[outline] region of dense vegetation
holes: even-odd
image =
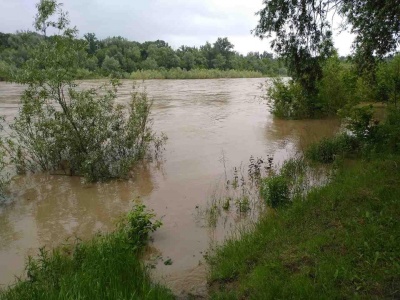
[[[339,0],[308,0],[302,1],[280,0],[265,0],[263,9],[259,11],[259,23],[255,30],[255,34],[261,37],[274,37],[271,41],[272,48],[284,59],[290,75],[293,79],[288,86],[283,86],[279,81],[269,95],[277,105],[274,111],[279,117],[290,118],[316,117],[335,112],[349,101],[353,103],[358,100],[367,101],[371,100],[383,101],[388,99],[387,95],[378,94],[387,89],[387,92],[395,90],[395,101],[399,90],[400,72],[398,57],[390,66],[386,65],[398,51],[400,31],[400,7],[397,0],[393,0],[380,2],[373,0],[343,1]],[[354,46],[355,52],[350,61],[342,64],[335,61],[335,50],[332,38],[332,19],[333,14],[339,14],[343,19],[343,25],[356,35]],[[335,96],[337,83],[340,94]]]
[[[30,257],[27,263],[25,276],[13,285],[0,292],[0,299],[4,300],[11,299],[135,299],[175,299],[170,291],[163,287],[150,281],[147,268],[140,259],[140,255],[149,238],[150,233],[157,229],[162,223],[153,220],[154,216],[151,212],[147,212],[144,206],[140,205],[134,207],[128,215],[120,223],[115,231],[107,234],[99,235],[88,241],[78,241],[73,245],[66,245],[51,251],[41,248],[39,256],[35,258]]]
[[[78,79],[85,79],[109,76],[121,78],[137,78],[141,78],[137,74],[141,71],[149,71],[164,75],[153,76],[149,78],[170,78],[166,74],[171,74],[167,71],[175,72],[171,78],[212,78],[216,77],[243,74],[241,77],[256,77],[279,75],[286,75],[286,70],[278,59],[274,59],[271,53],[250,52],[246,56],[234,51],[234,45],[226,38],[219,38],[213,44],[207,43],[199,48],[195,47],[182,46],[175,50],[163,40],[141,43],[128,40],[122,37],[110,37],[99,41],[94,33],[87,33],[80,39],[76,37],[76,41],[85,45],[85,52],[79,57],[78,72],[74,75]],[[10,74],[23,66],[26,61],[30,59],[30,49],[41,43],[45,37],[43,33],[29,32],[18,32],[14,34],[0,33],[0,80],[10,79]],[[237,73],[218,73],[217,71],[235,70]],[[185,71],[195,71],[189,77]],[[209,73],[205,70],[214,70]],[[54,39],[50,35],[49,39]],[[181,73],[181,77],[176,76]]]
[[[293,79],[286,82],[279,79],[275,80],[273,86],[269,89],[267,98],[271,103],[272,113],[280,118],[293,119],[320,117],[339,113],[343,116],[352,107],[363,102],[381,102],[391,105],[397,105],[400,97],[400,54],[395,54],[376,64],[375,69],[367,74],[359,74],[356,67],[356,63],[352,59],[346,60],[340,59],[335,55],[326,60],[322,65],[322,75],[320,79],[315,82],[315,94],[311,96],[305,91],[300,82]],[[369,78],[374,78],[372,82]]]

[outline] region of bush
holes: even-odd
[[[273,81],[273,85],[268,91],[268,98],[270,103],[271,108],[271,112],[276,116],[280,118],[289,119],[298,119],[311,117],[313,113],[309,106],[309,101],[306,96],[302,89],[301,85],[291,80],[287,84],[280,79],[276,79]]]
[[[378,153],[400,153],[400,109],[396,107],[389,107],[387,111],[387,115],[385,121],[375,127],[373,138],[370,142],[368,149]]]
[[[352,70],[352,66],[348,63],[341,62],[337,56],[334,56],[327,60],[323,66],[323,77],[317,82],[318,94],[318,100],[321,104],[324,114],[329,115],[336,114],[338,110],[345,106],[348,102],[354,103],[359,101],[354,96],[354,91],[356,90],[357,80],[356,74]]]
[[[260,192],[262,197],[268,206],[275,208],[285,206],[289,203],[290,199],[290,194],[289,185],[288,181],[286,177],[282,175],[273,175],[262,180],[261,185]]]
[[[147,152],[151,142],[156,140],[150,126],[150,113],[151,103],[144,92],[133,92],[129,106],[115,106],[115,101],[118,83],[113,81],[111,85],[99,91],[93,89],[79,92],[69,88],[67,95],[62,92],[55,94],[57,89],[52,90],[50,94],[42,89],[30,88],[24,93],[20,113],[11,126],[13,133],[9,146],[12,150],[14,163],[19,167],[19,171],[27,170],[33,172],[38,170],[47,171],[63,170],[65,174],[76,175],[83,175],[89,181],[105,180],[115,178],[123,178],[127,176],[134,162],[144,157]],[[48,99],[53,97],[53,101],[60,104],[63,110],[57,110],[53,104],[48,104]]]
[[[80,40],[76,39],[77,31],[66,27],[68,22],[56,1],[40,1],[36,27],[45,33],[48,26],[56,26],[60,34],[42,40],[35,48],[31,49],[30,58],[15,78],[16,82],[29,85],[22,97],[22,105],[18,116],[10,127],[14,130],[7,144],[18,171],[46,171],[63,170],[65,174],[84,176],[89,181],[95,181],[126,177],[134,163],[147,153],[152,142],[159,143],[151,129],[150,110],[152,104],[145,92],[133,91],[129,105],[116,105],[115,100],[117,96],[118,81],[113,80],[108,84],[99,89],[77,90],[77,84],[73,81],[82,71],[80,63],[85,55],[86,44]],[[58,19],[55,23],[47,20],[58,11]]]
[[[162,225],[161,220],[153,221],[155,214],[151,212],[147,212],[145,205],[136,205],[129,213],[126,218],[124,225],[127,235],[130,241],[137,247],[143,247],[148,241],[150,234]]]
[[[356,137],[345,134],[341,134],[331,138],[325,138],[318,142],[313,144],[307,149],[305,154],[307,158],[317,162],[326,163],[330,163],[334,161],[338,157],[343,157],[359,150],[360,145]]]
[[[394,58],[382,63],[378,67],[376,76],[377,84],[378,96],[380,101],[391,102],[396,106],[400,97],[400,54],[398,53]]]

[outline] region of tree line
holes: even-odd
[[[194,70],[215,69],[222,70],[255,71],[265,76],[286,75],[286,70],[281,62],[268,52],[249,52],[246,56],[234,51],[234,45],[226,38],[218,38],[213,44],[206,42],[203,46],[197,47],[182,46],[175,50],[166,42],[162,40],[152,41],[141,43],[129,40],[120,36],[116,37],[109,37],[101,40],[96,37],[95,33],[86,33],[83,38],[77,38],[77,42],[86,44],[86,52],[80,59],[78,78],[91,78],[109,76],[127,79],[132,72],[147,70],[157,70],[162,71],[175,69],[188,70]],[[0,79],[6,80],[9,74],[22,67],[29,58],[29,49],[35,47],[45,38],[44,34],[27,31],[23,31],[13,34],[0,32]],[[54,39],[50,35],[47,39]]]

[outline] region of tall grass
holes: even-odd
[[[142,70],[131,73],[130,79],[140,80],[155,79],[203,79],[226,78],[257,78],[266,77],[262,73],[255,71],[244,71],[230,70],[208,69],[193,69],[188,71],[183,69],[177,68],[167,70]]]
[[[26,279],[21,279],[14,285],[1,292],[0,299],[5,300],[14,299],[18,300],[27,299],[175,299],[170,291],[160,285],[152,283],[149,277],[147,269],[139,258],[141,252],[149,237],[150,232],[154,230],[162,224],[158,221],[152,221],[154,215],[145,211],[144,206],[135,206],[128,216],[118,227],[114,232],[96,236],[92,240],[84,242],[77,242],[76,244],[57,248],[52,251],[48,251],[42,248],[37,258],[29,258],[26,267]]]

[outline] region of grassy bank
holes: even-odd
[[[210,281],[213,299],[315,299],[384,298],[392,299],[400,297],[400,221],[400,156],[388,156],[384,159],[360,160],[349,166],[342,166],[331,183],[324,187],[312,191],[304,201],[296,201],[288,208],[282,208],[264,217],[249,231],[241,234],[239,239],[230,239],[210,257],[211,270]]]
[[[148,239],[151,232],[161,225],[158,221],[152,222],[153,215],[145,211],[143,206],[136,206],[114,232],[96,236],[92,240],[58,248],[49,253],[41,248],[39,257],[28,261],[26,268],[26,279],[19,281],[14,285],[5,290],[0,292],[0,300],[13,299],[137,299],[174,299],[169,290],[157,284],[151,282],[146,268],[139,258],[140,254]]]

